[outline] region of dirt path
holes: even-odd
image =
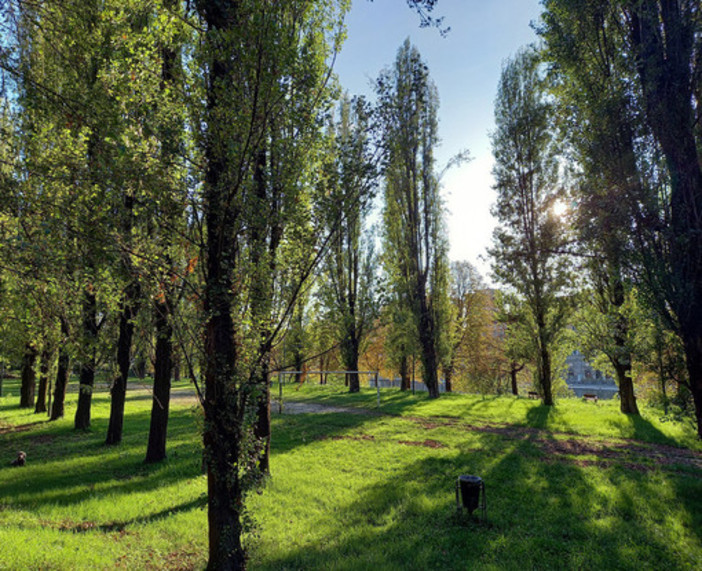
[[[284,401],[283,406],[283,414],[310,414],[329,413],[367,414],[373,414],[376,412],[367,409],[329,405],[317,403],[290,401]],[[172,400],[176,400],[181,404],[189,404],[196,405],[198,402],[196,394],[192,391],[174,391],[171,395]],[[271,401],[271,411],[274,415],[279,413],[279,406],[277,400]]]
[[[283,403],[283,414],[327,413],[332,413],[367,414],[373,414],[373,411],[365,409],[350,407],[344,407],[328,405],[316,403],[288,401]],[[273,413],[278,413],[279,409],[277,402],[271,402],[271,408]]]

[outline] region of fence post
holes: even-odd
[[[378,378],[378,371],[376,371],[375,374],[375,382],[377,394],[377,408],[380,408],[380,394]]]
[[[279,414],[282,414],[283,404],[283,396],[282,377],[282,373],[280,370],[278,375],[279,387]]]

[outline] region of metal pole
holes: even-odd
[[[415,392],[415,356],[413,353],[412,370],[412,393],[414,396]]]

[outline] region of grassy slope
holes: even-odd
[[[382,392],[382,415],[337,413],[274,416],[273,477],[262,494],[252,494],[249,502],[258,525],[250,540],[253,569],[525,569],[532,568],[681,569],[702,568],[702,450],[689,426],[660,421],[652,412],[633,420],[618,413],[615,403],[585,403],[563,400],[552,410],[525,399],[449,395],[431,403],[425,397]],[[66,419],[50,424],[29,412],[16,409],[16,396],[0,398],[0,403],[0,536],[0,569],[99,569],[120,566],[129,569],[199,569],[205,564],[206,514],[202,508],[206,482],[200,471],[199,413],[182,403],[172,412],[169,462],[159,466],[143,466],[150,402],[146,394],[135,393],[128,403],[124,443],[116,448],[103,447],[110,401],[105,394],[95,394],[94,431],[78,434],[71,429],[75,395],[70,395]],[[485,478],[488,500],[488,524],[455,513],[454,482],[458,474],[476,474]],[[285,398],[375,408],[374,391],[351,396],[312,389],[288,392]],[[19,448],[28,452],[28,465],[21,469],[6,467]],[[698,452],[693,458],[673,447],[691,447]],[[8,432],[10,426],[30,425],[17,432]]]

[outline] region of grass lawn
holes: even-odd
[[[644,409],[641,419],[620,415],[616,402],[585,403],[566,398],[550,409],[525,398],[446,395],[430,403],[425,396],[383,390],[378,411],[375,390],[349,396],[333,389],[287,387],[285,399],[352,409],[339,412],[273,415],[272,478],[261,492],[249,495],[250,514],[255,522],[248,537],[252,569],[665,569],[702,569],[702,448],[691,425],[663,420],[655,411]],[[169,460],[158,466],[143,465],[151,404],[147,390],[131,390],[127,404],[124,442],[117,447],[104,447],[110,395],[98,391],[94,396],[92,432],[74,432],[72,426],[76,394],[69,393],[65,419],[50,424],[41,416],[17,409],[18,388],[6,380],[0,404],[0,569],[202,569],[206,562],[205,477],[201,474],[200,415],[191,398],[175,399],[169,429]],[[488,523],[455,512],[454,485],[460,473],[482,476],[487,488]],[[25,468],[8,467],[18,450],[28,452]]]

